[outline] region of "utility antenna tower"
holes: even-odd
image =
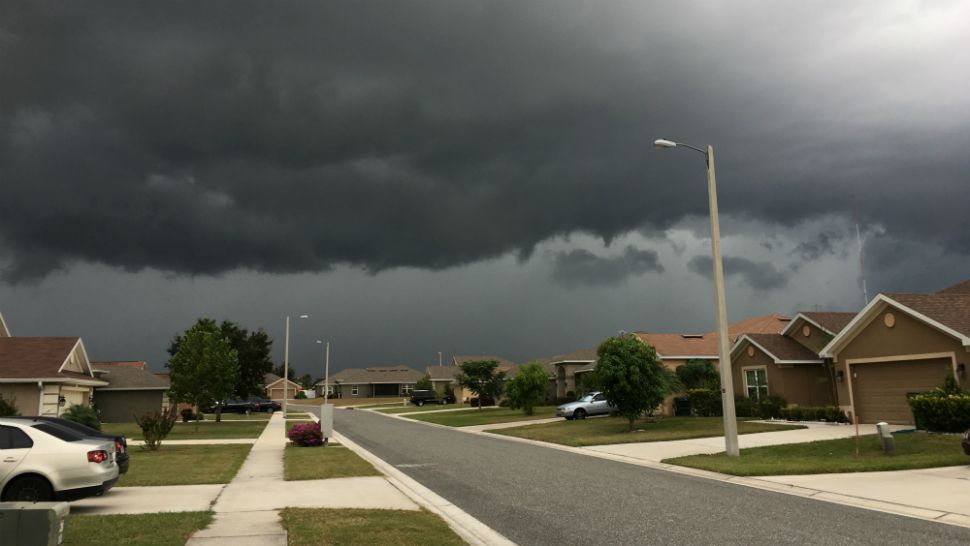
[[[869,301],[865,276],[864,261],[864,246],[858,222],[856,225],[857,237],[859,248],[860,274],[861,287],[863,292],[863,307],[868,304]]]

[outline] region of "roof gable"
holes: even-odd
[[[77,337],[2,337],[0,341],[0,378],[18,380],[80,380],[101,382],[94,379],[83,342]]]
[[[661,358],[695,358],[718,359],[718,337],[716,331],[701,334],[636,332],[637,336],[654,347]],[[777,314],[770,314],[743,320],[729,325],[728,329],[730,341],[732,345],[742,334],[751,333],[767,333],[774,334],[779,333],[791,322],[789,317]]]
[[[802,322],[806,322],[833,336],[839,333],[857,314],[853,312],[800,312],[790,321],[788,325],[781,333],[786,335],[790,335],[798,329]]]
[[[860,332],[886,307],[892,307],[958,340],[966,347],[970,347],[970,294],[954,293],[945,294],[879,294],[827,345],[820,352],[820,356],[827,358],[836,358],[836,354]]]
[[[133,362],[115,363],[97,363],[91,363],[100,379],[109,383],[104,389],[111,390],[168,390],[171,381],[166,377],[161,377],[148,371],[145,367],[133,365],[138,363]]]
[[[746,334],[739,337],[731,351],[732,360],[740,354],[741,350],[749,344],[753,345],[773,359],[776,364],[817,363],[824,362],[818,355],[792,339],[782,334]]]

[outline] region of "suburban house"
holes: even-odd
[[[169,409],[169,400],[168,396],[169,380],[149,371],[145,361],[91,362],[95,377],[107,382],[107,386],[96,387],[94,394],[94,403],[103,422],[129,422],[146,413],[163,411]]]
[[[430,378],[434,391],[440,396],[444,395],[448,384],[452,387],[456,400],[461,400],[460,393],[461,389],[458,385],[456,379],[461,370],[458,366],[454,365],[438,365],[426,367],[426,375]]]
[[[291,380],[284,381],[282,377],[272,373],[268,373],[264,375],[264,387],[266,397],[272,400],[282,401],[286,396],[286,399],[295,399],[297,392],[303,390],[303,386]]]
[[[95,377],[82,340],[78,337],[17,337],[9,335],[9,331],[4,324],[4,336],[0,338],[0,396],[13,404],[21,415],[37,415],[58,416],[68,407],[75,405],[90,406],[94,388],[108,386],[107,382]]]
[[[758,399],[768,396],[780,396],[793,405],[817,406],[835,404],[834,374],[831,365],[817,353],[855,317],[855,313],[839,312],[803,312],[797,314],[781,333],[746,333],[737,338],[731,351],[732,379],[735,395]]]
[[[410,395],[415,383],[425,375],[407,366],[354,368],[342,370],[330,376],[330,383],[333,388],[333,396],[339,398],[401,397]],[[314,386],[319,389],[323,388],[325,382],[321,381]]]
[[[913,424],[913,417],[906,399],[907,394],[929,391],[939,387],[948,375],[954,376],[963,388],[970,386],[967,377],[967,363],[970,359],[970,280],[936,293],[878,294],[820,351],[820,356],[833,360],[838,403],[847,414],[858,416],[860,422],[869,423],[880,421],[903,424]]]
[[[555,398],[566,398],[570,392],[577,395],[577,381],[581,381],[582,374],[592,371],[595,367],[597,356],[597,348],[583,348],[561,355],[548,358],[550,365],[555,369],[553,373],[556,387]]]

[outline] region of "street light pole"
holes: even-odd
[[[713,268],[716,304],[716,316],[721,392],[725,440],[725,451],[728,456],[738,456],[739,452],[730,356],[730,345],[727,319],[722,260],[720,245],[720,235],[713,147],[708,144],[706,151],[693,146],[659,138],[654,144],[659,149],[664,149],[682,146],[704,154],[707,164],[708,191],[711,227]]]
[[[284,418],[285,418],[287,411],[287,404],[289,388],[288,369],[289,336],[290,330],[290,317],[286,315],[285,328],[284,357],[284,366],[283,389],[284,393],[282,406]],[[304,319],[308,318],[308,315],[304,314],[298,318]]]

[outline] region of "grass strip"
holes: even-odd
[[[137,447],[129,448],[130,460],[128,472],[121,477],[117,485],[121,487],[208,484],[228,483],[233,478],[248,455],[252,446],[243,444],[213,445],[164,445],[157,451],[150,451]]]
[[[890,457],[884,453],[876,435],[869,435],[860,437],[860,456],[855,457],[855,437],[804,443],[742,449],[739,457],[728,457],[723,454],[689,456],[667,459],[662,462],[683,466],[742,476],[792,475],[900,470],[965,465],[969,458],[962,452],[959,435],[935,434],[919,432],[894,434],[896,454]]]
[[[530,416],[526,415],[520,410],[514,410],[506,408],[490,409],[470,409],[452,412],[441,412],[413,415],[405,415],[406,418],[454,427],[470,426],[501,423],[533,420],[554,417],[555,411],[555,406],[539,406],[534,409],[534,415]]]
[[[399,405],[394,407],[375,410],[381,413],[390,414],[397,414],[414,412],[437,411],[463,409],[468,409],[471,407],[466,404],[449,404],[445,405],[433,405],[417,406],[413,405],[403,406]]]
[[[467,544],[453,532],[441,518],[423,509],[419,511],[384,510],[287,508],[281,511],[282,523],[288,534],[288,546],[367,546],[378,544],[385,546],[409,546],[431,544],[438,546],[461,546]]]
[[[184,546],[192,533],[209,525],[214,515],[210,512],[177,512],[129,515],[84,515],[70,516],[66,524],[64,546]]]
[[[348,448],[332,444],[327,447],[300,447],[289,443],[284,450],[284,480],[289,481],[323,479],[365,476],[380,476],[383,475],[369,463],[361,458]]]
[[[176,423],[171,432],[166,439],[171,440],[196,439],[219,439],[256,438],[261,434],[268,421],[264,420],[253,420],[251,421],[223,422],[219,423],[212,422],[192,423]],[[123,435],[132,440],[139,440],[143,439],[141,429],[134,423],[106,423],[102,425],[102,432]]]
[[[493,433],[548,442],[570,446],[583,446],[664,441],[723,436],[723,419],[719,417],[668,417],[658,419],[654,422],[643,420],[635,422],[635,432],[628,432],[628,420],[618,417],[607,417],[583,420],[560,421],[489,431]],[[738,434],[745,434],[799,429],[806,428],[800,425],[755,423],[748,421],[738,421]]]

